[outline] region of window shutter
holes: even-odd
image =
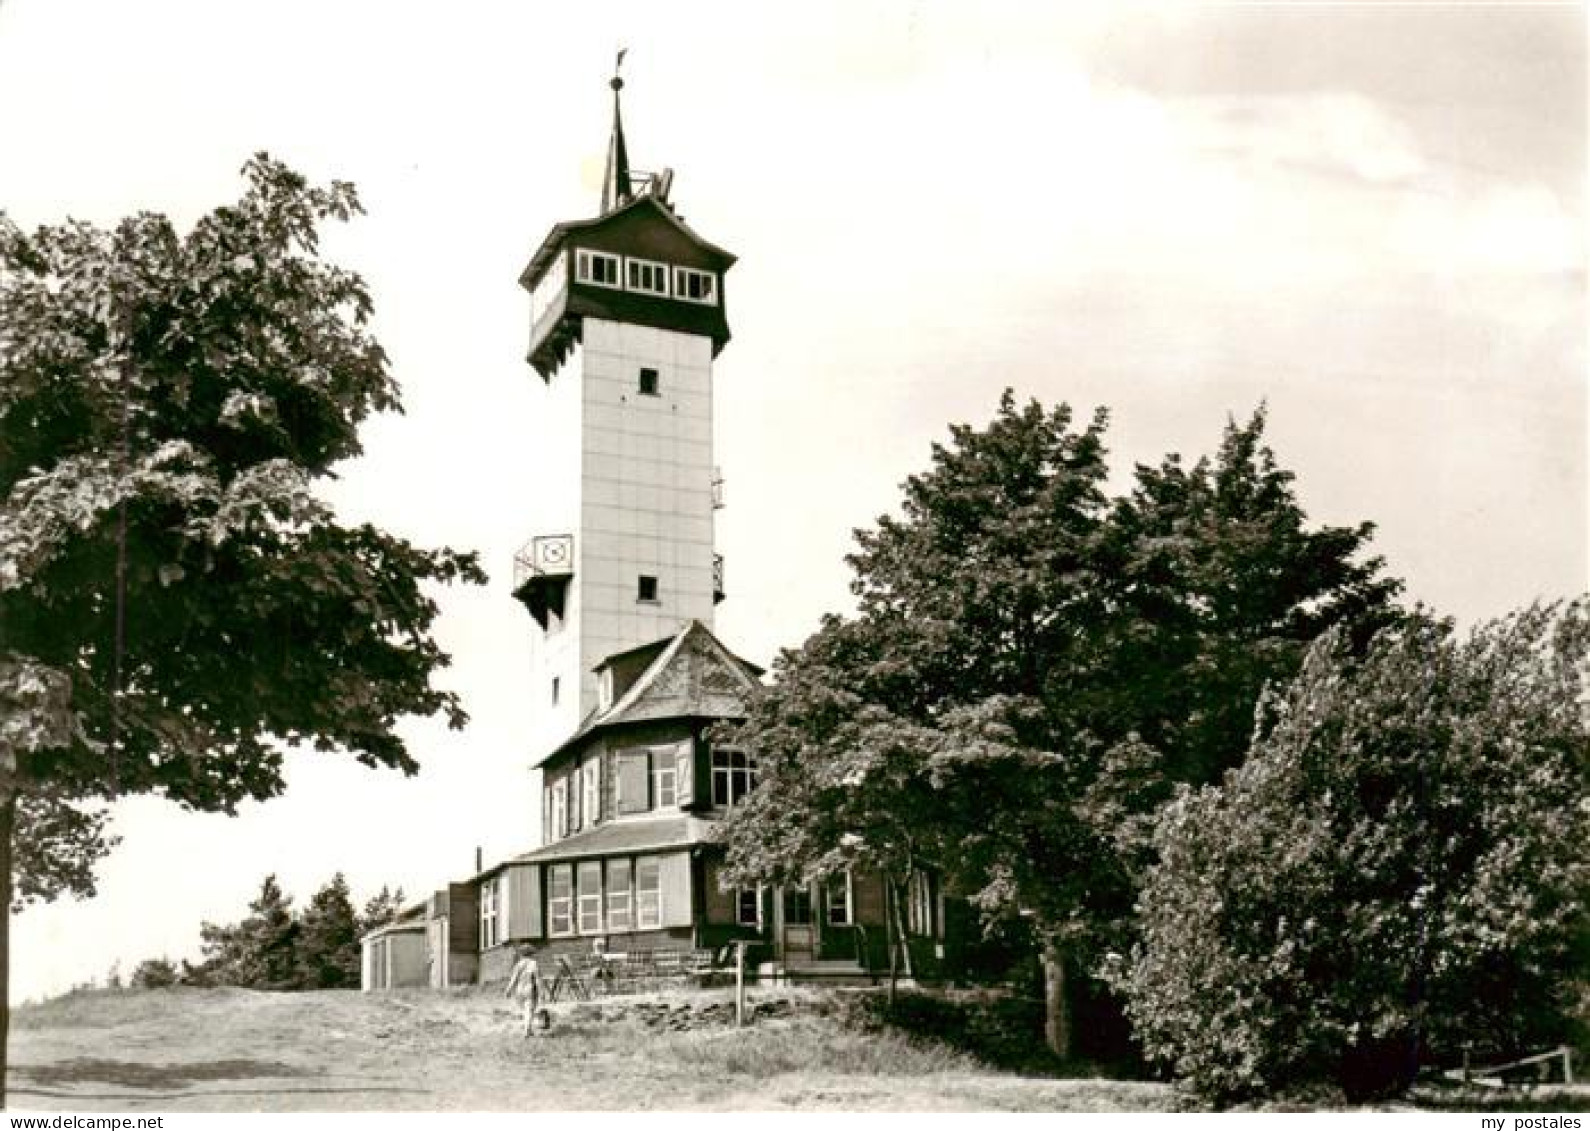
[[[507,926],[505,938],[512,940],[542,937],[542,915],[540,885],[540,868],[536,866],[512,866],[506,872],[508,897],[506,918]]]
[[[687,927],[692,925],[692,906],[690,876],[690,857],[688,853],[676,853],[660,857],[661,868],[662,927]]]
[[[691,806],[694,801],[695,771],[694,742],[688,739],[677,745],[674,752],[676,771],[676,793],[678,805],[682,808]]]
[[[650,808],[648,754],[647,750],[625,750],[618,753],[618,791],[619,797],[618,812],[622,814],[643,813]]]

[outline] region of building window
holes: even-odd
[[[915,935],[926,936],[933,934],[933,909],[931,880],[927,872],[917,871],[912,874],[908,890],[908,932]]]
[[[479,912],[480,920],[480,945],[483,950],[496,946],[500,940],[499,932],[498,899],[499,878],[495,877],[481,884]]]
[[[581,777],[583,798],[582,803],[583,826],[588,828],[597,824],[600,816],[600,763],[598,758],[585,762],[581,769]]]
[[[659,396],[659,371],[653,368],[644,367],[639,370],[638,390],[641,395]]]
[[[636,909],[637,925],[639,929],[657,928],[661,926],[662,918],[660,859],[656,857],[638,859],[636,866]]]
[[[742,751],[714,747],[712,754],[712,775],[713,805],[720,807],[730,807],[743,800],[756,783],[755,759]]]
[[[648,575],[638,575],[637,600],[641,602],[654,603],[658,602],[658,580],[656,576]]]
[[[548,933],[552,936],[568,936],[574,933],[572,906],[573,868],[571,864],[554,865],[549,869],[548,890]]]
[[[665,264],[632,258],[627,258],[626,263],[627,272],[626,283],[628,289],[667,297],[669,293],[668,282],[668,269]]]
[[[579,934],[602,934],[602,906],[601,861],[588,861],[579,863],[577,872],[578,890],[578,924]]]
[[[550,835],[553,840],[561,839],[568,835],[567,780],[558,780],[550,789],[551,824]]]
[[[611,668],[604,667],[598,675],[598,706],[602,711],[611,707],[613,702],[613,674]]]
[[[553,677],[551,684],[551,703],[554,707],[558,705],[560,696],[560,677]]]
[[[674,292],[676,297],[711,305],[716,305],[717,299],[715,284],[716,278],[714,274],[684,267],[675,267]]]
[[[653,796],[656,808],[670,808],[677,805],[677,763],[670,757],[654,758],[653,773]]]
[[[620,260],[618,256],[596,251],[581,249],[576,254],[577,263],[576,276],[579,282],[617,288],[620,287]]]
[[[614,859],[607,862],[607,925],[610,932],[626,932],[633,929],[631,913],[631,869],[629,859]]]
[[[795,925],[810,925],[813,921],[813,906],[811,890],[806,886],[786,886],[783,890],[783,910],[785,923]]]
[[[842,876],[830,878],[824,882],[825,919],[829,926],[849,926],[853,924],[853,895],[851,875],[847,870]]]
[[[761,894],[758,888],[742,888],[737,890],[736,899],[737,915],[736,920],[739,925],[760,927],[761,923]]]

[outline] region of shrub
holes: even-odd
[[[1378,635],[1356,661],[1338,635],[1317,642],[1285,698],[1267,706],[1248,760],[1219,787],[1182,795],[1167,807],[1155,837],[1158,857],[1139,902],[1143,941],[1111,973],[1146,1052],[1206,1101],[1224,1104],[1313,1083],[1336,1082],[1352,1101],[1396,1095],[1428,1059],[1457,1060],[1465,1043],[1500,1056],[1565,1039],[1582,985],[1590,837],[1583,705],[1590,604],[1535,608],[1482,627],[1460,643],[1448,625],[1420,616]]]
[[[171,961],[165,958],[145,959],[136,967],[130,977],[130,983],[133,988],[147,989],[168,987],[176,984],[178,980],[178,971]]]

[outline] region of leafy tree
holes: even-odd
[[[1182,794],[1170,808],[1156,838],[1159,856],[1142,894],[1143,940],[1114,973],[1145,1049],[1206,1100],[1223,1104],[1299,1084],[1334,1080],[1356,1101],[1405,1090],[1421,1060],[1457,1057],[1464,1043],[1504,1056],[1564,1038],[1575,996],[1585,990],[1584,949],[1590,934],[1590,767],[1586,761],[1586,658],[1590,653],[1590,598],[1567,606],[1535,606],[1457,638],[1450,624],[1422,618],[1380,632],[1361,660],[1335,630],[1314,645],[1296,682],[1272,703],[1248,760],[1219,786]]]
[[[362,936],[395,920],[403,909],[405,898],[401,886],[391,890],[384,884],[380,891],[366,903],[358,921],[358,934]]]
[[[297,942],[298,979],[300,987],[308,989],[358,987],[361,975],[361,955],[358,926],[348,886],[340,871],[312,897],[301,917]]]
[[[763,788],[727,822],[728,882],[819,873],[850,862],[878,867],[894,877],[913,867],[932,866],[990,917],[1019,916],[1031,924],[1044,952],[1051,1047],[1069,1054],[1068,970],[1084,970],[1127,938],[1132,900],[1149,852],[1153,814],[1178,781],[1202,781],[1242,755],[1255,701],[1267,680],[1289,676],[1311,636],[1331,623],[1384,619],[1397,584],[1379,578],[1379,560],[1360,561],[1369,527],[1309,529],[1285,473],[1262,442],[1264,415],[1228,427],[1219,454],[1186,470],[1174,457],[1157,469],[1139,468],[1135,492],[1114,502],[1106,495],[1105,414],[1076,429],[1068,407],[1018,406],[1008,391],[988,428],[952,427],[950,445],[934,445],[931,470],[906,480],[901,517],[882,517],[850,558],[860,610],[852,621],[831,618],[807,644],[778,658],[774,684],[754,697],[739,740],[758,752]]]
[[[0,904],[9,907],[17,797],[39,796],[71,804],[151,791],[195,809],[230,811],[243,799],[267,799],[282,790],[282,744],[345,750],[371,766],[417,768],[394,727],[401,715],[442,713],[457,727],[465,717],[455,695],[431,684],[446,658],[430,635],[437,610],[425,583],[482,579],[471,556],[415,548],[368,525],[341,526],[311,488],[359,450],[358,426],[370,414],[400,407],[382,349],[366,332],[372,302],[360,277],[318,260],[318,227],[360,211],[351,185],[316,186],[262,154],[246,165],[244,197],[205,216],[184,236],[164,216],[141,212],[107,231],[76,221],[24,234],[0,216],[0,642]],[[0,1038],[5,1034],[5,986],[0,979]]]
[[[17,854],[11,911],[20,912],[29,902],[48,901],[64,891],[83,899],[95,894],[93,867],[120,840],[105,833],[107,814],[103,809],[85,806],[51,794],[43,788],[18,796],[16,803],[16,840],[21,849]]]
[[[1168,774],[1175,781],[1206,783],[1217,780],[1247,746],[1257,693],[1267,684],[1292,678],[1309,643],[1332,625],[1347,625],[1359,643],[1397,616],[1393,604],[1402,584],[1384,576],[1380,557],[1364,557],[1374,526],[1311,528],[1296,498],[1293,473],[1281,468],[1263,440],[1267,412],[1262,408],[1244,426],[1228,422],[1217,454],[1187,469],[1174,454],[1155,468],[1139,465],[1134,490],[1117,502],[1112,519],[1112,596],[1126,611],[1110,668],[1120,679],[1109,690],[1115,725],[1106,714],[1099,727],[1113,740],[1129,729],[1172,762]]]

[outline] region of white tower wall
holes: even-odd
[[[596,665],[608,656],[670,636],[692,618],[712,626],[714,602],[713,486],[711,340],[706,336],[586,316],[581,341],[540,391],[531,433],[533,533],[544,536],[574,535],[574,574],[565,597],[563,618],[550,620],[547,630],[533,629],[531,684],[534,749],[540,756],[562,742],[597,705]],[[657,372],[657,395],[640,392],[640,370]],[[656,600],[640,599],[641,576],[656,578]],[[560,686],[556,704],[551,701],[553,679]]]
[[[671,635],[692,618],[711,626],[713,613],[713,496],[711,342],[706,336],[587,317],[583,329],[583,390],[580,540],[577,545],[582,679],[582,715],[597,704],[593,669],[604,657]],[[658,395],[639,392],[642,367],[658,371]],[[639,577],[657,578],[657,600],[639,600]]]

